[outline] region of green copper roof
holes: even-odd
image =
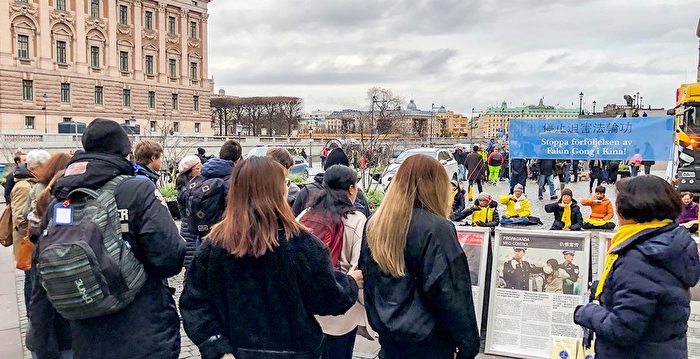
[[[483,113],[486,114],[502,115],[517,114],[523,114],[536,115],[540,114],[553,115],[559,114],[574,115],[579,115],[579,108],[567,108],[550,106],[544,105],[543,100],[541,98],[538,105],[532,105],[521,107],[508,107],[506,101],[502,102],[501,106],[494,107],[490,107]],[[583,109],[584,114],[589,114],[587,110]]]

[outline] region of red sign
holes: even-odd
[[[457,231],[458,241],[463,245],[482,245],[484,241],[484,232],[475,232]]]

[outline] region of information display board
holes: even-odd
[[[687,339],[688,349],[688,359],[700,359],[700,283],[690,289],[691,298],[690,307],[691,311],[688,323]],[[693,237],[698,246],[698,250],[700,255],[700,238],[695,236]]]
[[[469,267],[472,286],[472,294],[475,307],[477,323],[480,327],[482,318],[486,277],[486,270],[488,250],[490,241],[490,228],[456,226],[458,239],[467,257]]]

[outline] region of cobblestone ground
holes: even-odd
[[[537,200],[537,184],[533,181],[528,181],[526,187],[526,194],[530,199],[532,207],[532,215],[541,218],[545,225],[538,228],[528,227],[531,229],[548,229],[551,225],[553,221],[552,216],[544,212],[544,205],[553,202],[549,200],[550,193],[544,194],[545,200],[541,201]],[[26,334],[27,328],[26,310],[24,305],[23,292],[24,274],[18,271],[16,277],[17,298],[19,305],[21,321],[21,330],[23,341]],[[376,358],[378,351],[378,344],[358,337],[356,348],[355,358]],[[180,358],[184,359],[195,358],[201,358],[197,348],[189,339],[186,335],[183,329],[181,329],[182,344]],[[507,194],[509,190],[508,182],[501,182],[495,185],[489,184],[484,184],[484,191],[490,194],[496,198],[501,195]],[[588,182],[579,182],[568,185],[573,191],[575,199],[580,199],[589,196],[588,186]],[[176,301],[179,301],[179,296],[182,292],[184,272],[170,280],[170,285],[176,288]],[[615,194],[614,185],[605,185],[608,189],[608,195],[614,202]],[[590,208],[582,207],[582,213],[585,219],[590,213]],[[29,351],[25,349],[25,359],[32,359]],[[498,358],[494,356],[482,355],[478,358]],[[559,191],[558,182],[555,181],[557,191],[556,195],[559,196]],[[499,206],[499,212],[503,214],[503,206]]]

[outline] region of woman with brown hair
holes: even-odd
[[[42,230],[41,223],[49,204],[55,199],[51,193],[52,189],[52,185],[56,178],[61,177],[71,158],[67,153],[56,153],[49,158],[45,165],[41,167],[34,173],[37,181],[36,185],[33,187],[29,197],[30,203],[29,211],[27,217],[29,225],[29,238],[35,244]]]
[[[313,236],[296,221],[286,199],[286,185],[283,167],[268,157],[252,157],[235,166],[231,179],[231,188],[236,188],[228,193],[226,208],[222,221],[215,225],[195,256],[189,269],[180,303],[184,327],[188,335],[199,348],[204,359],[215,359],[234,356],[238,359],[255,358],[273,358],[318,359],[321,354],[323,334],[313,315],[341,315],[354,305],[358,296],[358,286],[362,286],[362,273],[353,268],[346,275],[332,268],[328,247]]]
[[[479,351],[480,343],[471,288],[470,274],[466,256],[458,242],[455,227],[447,218],[450,211],[451,186],[447,173],[438,161],[428,156],[416,155],[408,158],[400,167],[383,202],[374,216],[369,219],[364,235],[359,264],[365,278],[365,304],[370,324],[379,334],[379,340],[386,358],[419,358],[452,359],[457,348],[459,358],[475,358]]]

